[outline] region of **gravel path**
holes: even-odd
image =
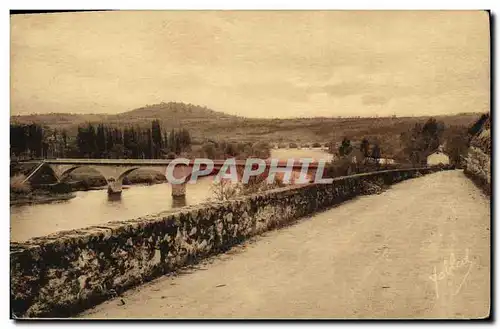
[[[267,233],[225,254],[213,258],[177,277],[163,277],[127,292],[123,296],[106,302],[80,315],[80,317],[105,318],[478,318],[488,316],[490,301],[490,202],[460,171],[448,171],[433,174],[396,184],[382,194],[359,197],[340,206],[307,218],[288,228]]]

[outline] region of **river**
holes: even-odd
[[[333,159],[333,155],[327,152],[327,150],[323,148],[304,148],[300,149],[271,149],[271,158],[285,159],[289,159],[291,158],[295,159],[306,158],[311,158],[317,161],[323,159],[327,161],[331,161]]]
[[[211,178],[201,178],[195,185],[188,184],[185,199],[175,202],[171,195],[171,185],[166,183],[151,185],[135,185],[123,190],[121,198],[113,200],[109,199],[106,190],[81,191],[75,192],[76,197],[72,199],[55,203],[17,206],[11,206],[11,241],[22,241],[33,237],[46,235],[57,231],[81,228],[105,223],[110,221],[132,219],[137,217],[187,205],[192,205],[206,201],[210,194],[210,187],[212,182]]]
[[[144,185],[136,185],[123,190],[121,199],[115,200],[108,199],[106,190],[80,191],[75,193],[75,198],[55,203],[14,206],[10,208],[11,216],[10,220],[11,226],[11,241],[24,241],[31,238],[45,235],[59,231],[75,229],[102,224],[110,221],[131,219],[150,214],[156,213],[178,207],[197,204],[208,201],[211,194],[212,178],[208,177],[199,179],[196,184],[188,184],[184,201],[174,201],[171,195],[171,185],[165,183],[148,186]],[[315,159],[331,159],[331,155],[320,149],[273,149],[270,157],[282,159],[306,157],[311,157]]]

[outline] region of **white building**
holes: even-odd
[[[427,158],[427,165],[436,165],[440,164],[440,163],[445,165],[450,164],[450,161],[449,156],[439,150],[434,153],[430,154]]]

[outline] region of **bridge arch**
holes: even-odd
[[[51,166],[52,170],[57,177],[60,182],[64,181],[71,173],[78,169],[83,168],[88,168],[95,172],[99,176],[104,178],[106,182],[120,180],[124,177],[129,173],[139,168],[140,167],[136,167],[127,169],[125,174],[120,172],[123,169],[119,168],[107,168],[102,166],[86,164],[80,165],[59,165]]]
[[[135,167],[131,167],[126,169],[122,172],[116,178],[116,180],[121,181],[127,176],[133,172],[141,169],[146,170],[157,173],[163,176],[166,182],[166,170],[165,168],[157,167],[151,167],[137,166]]]
[[[58,176],[57,179],[61,182],[65,180],[73,171],[79,168],[85,167],[87,166],[81,165],[83,166],[77,165],[79,166],[74,166],[68,169],[64,168],[62,170],[60,173],[56,173],[56,169],[55,171],[54,168],[51,168],[56,176]]]
[[[166,178],[165,175],[165,171],[160,167],[154,167],[132,166],[134,167],[118,168],[115,175],[110,176],[110,179],[108,179],[108,193],[112,194],[121,193],[122,190],[123,180],[126,176],[135,171],[141,169],[146,169],[153,172],[159,173]]]
[[[71,173],[80,168],[89,168],[96,172],[96,174],[104,178],[106,182],[108,182],[110,178],[114,176],[113,173],[110,174],[98,166],[83,164],[81,165],[63,166],[56,166],[52,167],[52,169],[58,178],[60,182],[64,181]]]
[[[138,167],[133,167],[135,168],[130,168],[121,173],[116,179],[118,181],[122,182],[125,177],[129,174],[138,169],[140,168]]]

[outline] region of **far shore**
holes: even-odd
[[[10,206],[19,206],[41,204],[55,203],[70,200],[76,197],[76,194],[73,192],[82,191],[86,191],[103,190],[107,189],[107,186],[96,186],[90,187],[83,189],[75,189],[71,192],[67,193],[49,193],[51,192],[41,193],[15,194],[11,193]],[[125,185],[121,187],[124,189],[129,189],[133,185],[139,186],[144,185],[144,186],[162,183],[163,182],[156,182],[154,183],[140,183],[129,185]]]
[[[69,200],[77,196],[73,193],[63,193],[59,194],[29,194],[22,196],[17,196],[14,198],[11,197],[10,202],[10,206],[17,206],[37,204],[44,204],[48,203],[59,202]]]

